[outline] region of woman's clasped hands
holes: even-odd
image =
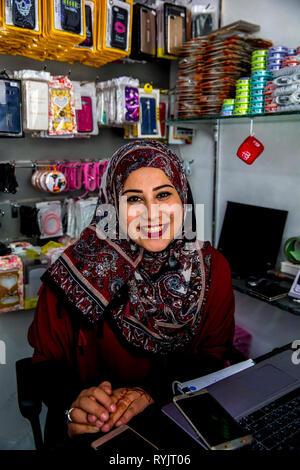
[[[142,389],[137,387],[129,388],[120,388],[113,390],[110,382],[104,381],[98,386],[83,390],[72,404],[69,414],[72,421],[68,423],[68,436],[72,437],[79,434],[89,433],[106,432],[110,431],[114,426],[117,427],[127,423],[136,415],[141,412],[154,401],[149,394]]]

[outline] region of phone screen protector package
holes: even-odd
[[[22,98],[21,81],[13,79],[0,78],[0,135],[10,136],[15,137],[23,137],[22,107]]]
[[[132,4],[128,2],[116,0],[106,0],[106,26],[105,43],[105,47],[115,49],[119,49],[128,52],[130,51],[130,39],[132,16]]]
[[[84,82],[72,81],[74,93],[75,110],[77,123],[77,130],[78,134],[85,135],[98,135],[99,131],[97,123],[96,94],[96,87],[95,82]]]
[[[139,88],[140,114],[140,120],[138,124],[138,138],[152,138],[154,137],[161,138],[161,133],[159,117],[159,109],[160,91],[157,89],[153,89],[151,93],[145,92],[144,88]]]
[[[36,203],[36,207],[38,210],[38,223],[41,234],[40,237],[41,239],[53,237],[58,237],[63,235],[61,215],[61,201],[52,201],[50,202],[44,202]]]
[[[14,30],[16,34],[20,33],[24,35],[37,35],[41,34],[42,27],[41,26],[41,4],[40,0],[5,0],[4,5],[4,22],[5,26],[9,28]]]

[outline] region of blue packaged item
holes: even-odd
[[[140,99],[141,107],[141,135],[153,135],[157,134],[156,108],[156,99],[151,97],[147,98],[143,97]]]
[[[21,99],[21,80],[13,80],[2,78],[0,78],[0,133],[3,135],[22,136],[22,122]]]

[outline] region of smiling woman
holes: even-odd
[[[193,207],[190,189],[180,160],[167,146],[152,140],[132,142],[122,147],[112,156],[101,186],[97,209],[90,225],[75,244],[68,248],[43,276],[43,283],[34,319],[29,331],[29,342],[34,348],[33,362],[41,395],[49,409],[47,422],[46,439],[48,446],[81,433],[106,432],[130,421],[132,417],[153,403],[163,404],[172,398],[171,384],[174,379],[183,381],[223,367],[233,340],[234,326],[234,301],[229,266],[224,257],[207,242],[197,240],[193,231],[194,220],[189,209]],[[107,228],[113,219],[115,228],[112,232]],[[63,419],[67,408],[67,420]]]
[[[147,250],[155,252],[161,251],[165,249],[175,237],[181,229],[183,220],[183,206],[178,193],[176,189],[166,175],[163,170],[151,167],[143,167],[132,172],[126,180],[123,189],[123,202],[120,206],[120,219],[126,221],[126,225],[122,230],[126,230],[130,238]]]

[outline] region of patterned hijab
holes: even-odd
[[[111,159],[102,182],[96,211],[92,222],[82,233],[80,239],[64,251],[60,258],[47,270],[42,280],[51,287],[72,313],[79,314],[81,320],[91,324],[99,323],[103,317],[112,324],[120,339],[144,352],[165,354],[184,349],[190,342],[199,329],[199,325],[209,289],[210,275],[210,255],[203,256],[204,244],[198,241],[189,242],[183,232],[183,238],[176,238],[161,252],[149,252],[128,238],[121,238],[106,231],[110,218],[107,203],[115,208],[115,220],[118,234],[119,224],[118,205],[124,183],[131,172],[142,167],[154,167],[163,170],[178,192],[183,205],[185,218],[188,213],[188,185],[181,161],[168,147],[156,141],[144,140],[133,142],[123,146],[115,152]]]

